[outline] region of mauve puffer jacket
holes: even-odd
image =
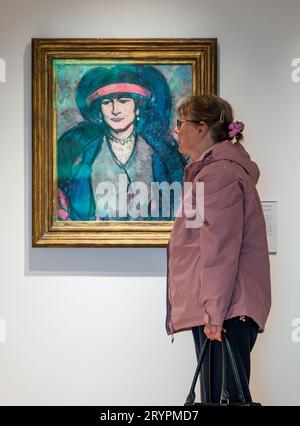
[[[256,188],[259,175],[259,170],[241,144],[226,140],[214,145],[198,159],[185,167],[184,182],[204,183],[204,219],[201,227],[187,228],[185,214],[177,217],[171,234],[167,250],[167,305],[166,328],[168,334],[190,329],[194,326],[206,324],[222,325],[224,320],[237,316],[249,315],[259,326],[259,331],[263,333],[271,305],[271,292],[270,271],[265,222],[260,200]]]

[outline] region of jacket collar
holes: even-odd
[[[213,145],[205,151],[204,151],[197,161],[192,162],[185,167],[185,180],[192,181],[196,174],[207,164],[220,160],[227,160],[235,163],[245,170],[246,173],[251,176],[254,184],[256,185],[260,174],[259,169],[256,163],[251,160],[250,156],[243,146],[243,145],[238,142],[234,143],[228,140],[224,140]]]
[[[193,180],[192,179],[202,168],[203,167],[213,161],[213,153],[217,148],[218,150],[218,145],[220,145],[220,143],[211,146],[201,154],[201,156],[196,160],[188,164],[185,168],[185,177],[189,176],[189,180]]]

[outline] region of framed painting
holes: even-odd
[[[184,168],[190,160],[179,152],[174,130],[176,121],[175,105],[182,97],[193,94],[209,93],[215,94],[217,90],[217,39],[32,39],[32,115],[33,137],[32,164],[32,243],[34,247],[163,247],[167,245],[181,195]]]

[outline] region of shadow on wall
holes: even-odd
[[[31,192],[32,172],[31,174],[32,160],[31,109],[31,46],[29,43],[25,49],[23,60],[24,72],[24,141],[24,191],[25,195],[24,210],[24,222],[25,236],[24,240],[25,248],[25,258],[24,271],[26,276],[37,275],[66,275],[123,276],[166,276],[166,248],[31,248],[31,242],[32,226],[31,222],[32,214],[32,196]]]

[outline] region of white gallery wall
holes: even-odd
[[[300,180],[300,84],[292,81],[292,60],[300,56],[300,2],[291,0],[197,0],[115,0],[111,2],[104,0],[0,0],[0,57],[6,62],[6,82],[0,82],[0,155],[1,233],[0,256],[0,405],[180,405],[184,402],[196,363],[191,332],[177,333],[173,345],[165,330],[165,304],[166,250],[162,248],[87,249],[31,248],[31,37],[154,38],[217,37],[219,46],[218,93],[233,104],[237,119],[246,122],[245,146],[262,170],[258,189],[262,200],[278,200],[278,254],[271,256],[273,295],[272,310],[264,333],[259,336],[253,352],[252,379],[253,398],[269,405],[285,404],[300,405],[299,333],[292,325],[293,319],[300,318],[300,228],[299,224],[300,212],[299,188]]]

